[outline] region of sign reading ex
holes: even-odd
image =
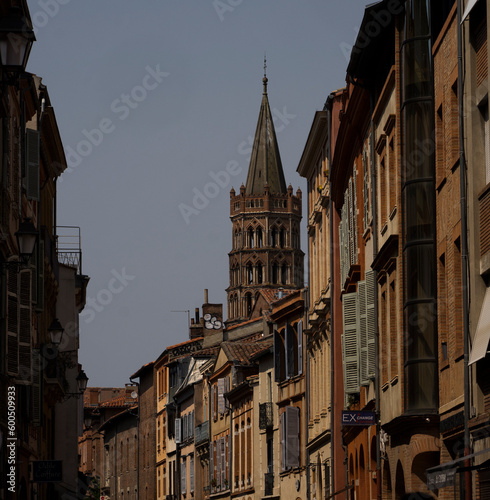
[[[376,417],[375,412],[367,411],[342,411],[342,425],[351,426],[368,426],[376,424]]]

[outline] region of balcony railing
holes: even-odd
[[[196,446],[203,443],[207,442],[209,439],[209,421],[207,421],[195,427],[195,433],[194,437],[195,443]]]
[[[266,473],[265,476],[265,496],[269,496],[273,495],[274,483],[274,474],[272,473]]]
[[[57,242],[56,248],[59,262],[66,265],[76,268],[78,274],[82,274],[82,261],[81,238],[80,228],[75,226],[58,226],[56,231],[59,231],[57,238]]]
[[[272,402],[268,402],[266,403],[261,403],[259,406],[259,427],[261,430],[273,428],[273,419]]]

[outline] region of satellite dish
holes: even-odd
[[[138,396],[137,392],[135,391],[134,390],[131,394],[131,398],[134,399],[136,399]]]

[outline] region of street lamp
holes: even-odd
[[[23,265],[27,265],[33,253],[37,238],[38,232],[35,227],[30,218],[26,218],[24,221],[19,223],[19,228],[15,235],[17,240],[19,252],[19,256],[20,260]]]
[[[63,398],[65,401],[72,397],[79,399],[84,393],[87,387],[88,380],[89,380],[87,376],[84,371],[85,370],[80,370],[80,371],[77,377],[76,377],[78,392],[72,393],[67,392],[65,393]]]
[[[18,6],[12,8],[9,14],[3,17],[0,21],[0,61],[3,67],[8,71],[19,75],[25,70],[27,62],[35,37],[33,30],[28,26],[27,19],[23,14],[22,9]]]
[[[55,318],[52,322],[48,330],[50,336],[51,342],[54,347],[58,347],[60,345],[64,330],[58,318]]]

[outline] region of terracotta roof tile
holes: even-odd
[[[251,358],[259,352],[270,347],[271,343],[270,338],[265,341],[253,342],[223,342],[222,347],[225,353],[230,360],[244,365],[248,365],[252,364]]]

